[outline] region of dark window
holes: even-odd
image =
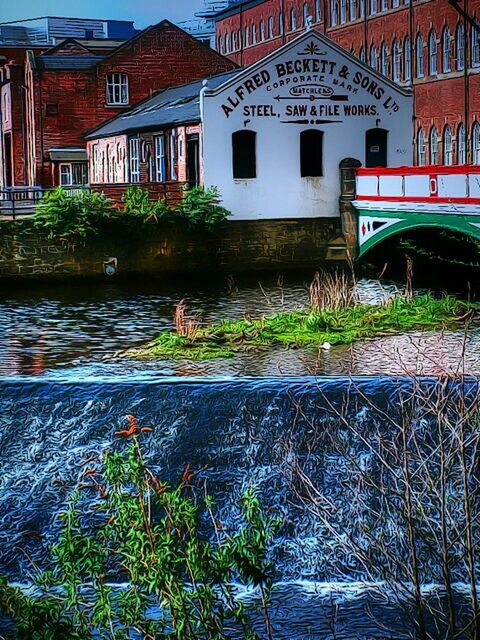
[[[59,111],[59,107],[58,103],[46,103],[45,108],[46,117],[47,116],[53,116],[58,115]]]
[[[307,130],[300,133],[300,155],[301,177],[318,177],[323,175],[323,132],[316,130]]]
[[[243,131],[238,131],[232,134],[233,170],[233,175],[234,179],[247,179],[256,178],[256,132],[245,130]]]
[[[85,38],[88,39],[94,39],[94,31],[92,30],[87,30],[89,29],[85,30]]]

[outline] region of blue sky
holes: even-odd
[[[202,0],[78,0],[74,2],[62,0],[16,0],[12,1],[0,0],[0,21],[14,20],[42,15],[56,15],[72,17],[87,17],[107,19],[125,19],[134,20],[138,28],[142,28],[166,18],[176,21],[191,17],[195,11],[204,6]]]

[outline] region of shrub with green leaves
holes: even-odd
[[[62,517],[63,525],[57,542],[52,549],[52,568],[38,575],[34,587],[28,590],[10,586],[5,579],[0,580],[0,617],[7,616],[15,628],[10,637],[19,640],[92,640],[96,639],[195,640],[205,639],[220,640],[232,637],[232,629],[236,629],[236,637],[253,640],[258,637],[249,624],[249,615],[243,604],[234,595],[233,582],[257,586],[261,593],[267,630],[270,636],[270,624],[267,607],[270,585],[270,566],[267,556],[268,546],[277,526],[276,520],[264,515],[254,491],[248,490],[242,497],[240,507],[245,524],[230,533],[216,518],[214,500],[209,496],[196,497],[193,487],[194,475],[188,466],[178,487],[172,488],[163,483],[152,469],[145,465],[137,435],[132,435],[132,443],[124,453],[108,452],[97,465],[85,468],[80,483]]]
[[[82,189],[70,195],[63,187],[58,187],[44,195],[37,208],[34,217],[34,225],[38,228],[45,230],[50,238],[64,238],[70,240],[80,240],[97,233],[99,225],[114,216],[116,211],[113,201],[106,197],[103,193],[93,192],[87,189]]]
[[[220,197],[217,187],[212,187],[205,189],[199,186],[191,189],[185,193],[182,203],[180,205],[180,209],[187,220],[192,224],[211,228],[226,220],[231,213],[220,204]]]
[[[122,200],[123,201],[124,213],[137,219],[141,220],[146,223],[153,222],[157,223],[163,221],[171,221],[174,211],[167,204],[166,199],[151,200],[149,190],[142,187],[134,187],[130,186],[126,190]]]

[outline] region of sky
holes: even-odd
[[[66,0],[16,0],[12,1],[0,0],[0,22],[44,15],[54,15],[72,17],[111,19],[123,19],[134,20],[136,28],[142,28],[166,18],[175,21],[187,19],[193,16],[193,12],[203,7],[203,0],[76,0],[75,2]]]

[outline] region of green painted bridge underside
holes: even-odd
[[[402,220],[383,229],[379,229],[377,233],[359,246],[359,256],[363,256],[371,249],[385,240],[398,234],[415,229],[430,227],[444,229],[462,233],[472,237],[480,241],[480,226],[475,226],[480,224],[480,215],[465,215],[450,213],[421,213],[407,210],[391,211],[386,212],[372,209],[358,209],[359,214],[358,233],[359,243],[361,239],[362,218],[370,218],[383,219],[387,221],[398,218]]]

